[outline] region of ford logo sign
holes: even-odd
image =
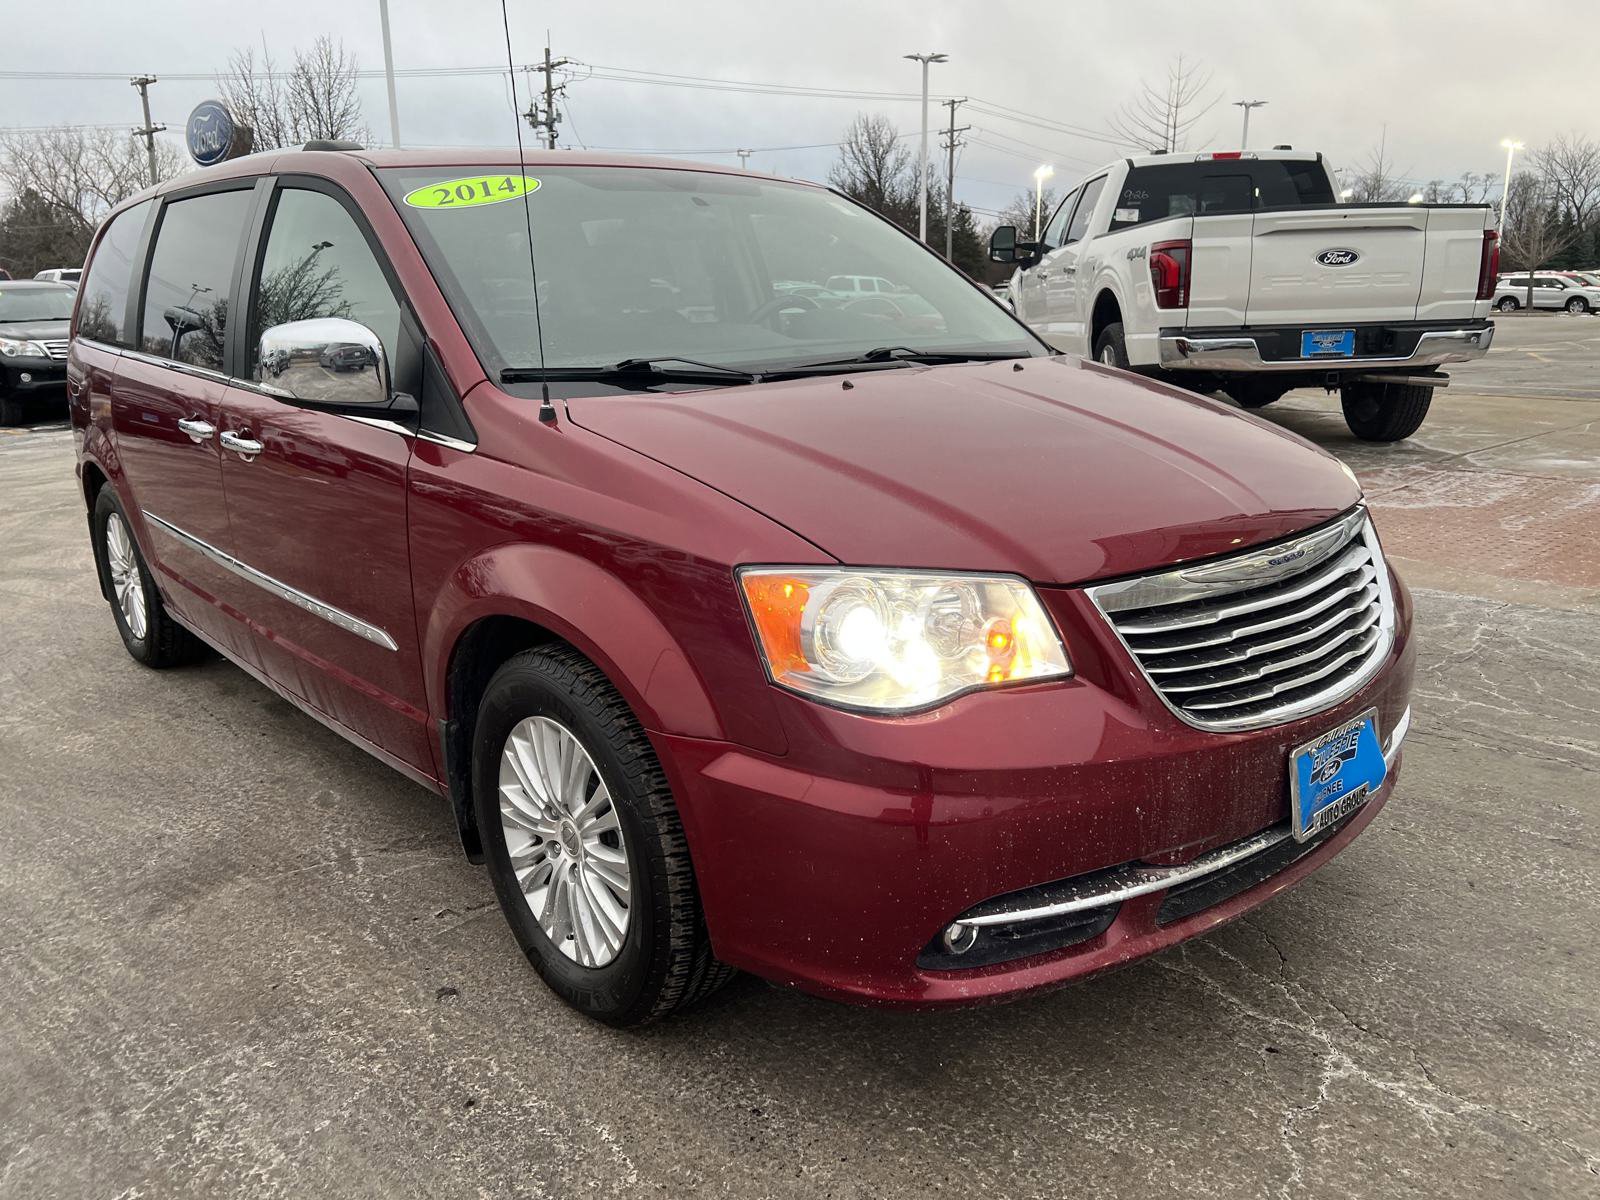
[[[189,115],[185,132],[187,148],[198,166],[208,167],[249,152],[253,143],[253,132],[249,127],[238,124],[220,100],[207,100],[200,103]]]
[[[1360,256],[1356,251],[1345,248],[1329,248],[1315,255],[1315,261],[1321,265],[1329,267],[1341,267],[1353,264],[1359,260]]]

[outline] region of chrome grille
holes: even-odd
[[[47,340],[40,343],[44,348],[51,359],[65,359],[68,355],[68,340],[62,339],[60,340]]]
[[[1252,729],[1286,721],[1330,707],[1351,695],[1374,674],[1393,644],[1393,596],[1377,539],[1364,509],[1356,509],[1326,526],[1284,542],[1215,561],[1090,588],[1089,593],[1168,707],[1192,726],[1221,731]]]

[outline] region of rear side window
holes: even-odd
[[[126,327],[126,309],[133,277],[134,257],[152,201],[146,201],[113,217],[95,252],[86,281],[82,287],[77,332],[79,336],[113,345],[130,346],[134,343]]]
[[[252,191],[244,189],[207,194],[171,202],[164,207],[150,263],[144,299],[140,346],[145,352],[214,371],[224,370],[224,343],[232,277],[251,205]]]
[[[280,190],[264,250],[255,302],[251,310],[249,338],[253,379],[262,331],[275,325],[316,318],[344,318],[361,323],[379,336],[392,363],[396,351],[401,309],[375,256],[355,220],[338,200],[322,192],[290,187]]]
[[[1075,243],[1084,237],[1107,179],[1103,176],[1084,185],[1081,197],[1076,207],[1065,237],[1064,245]]]
[[[1246,212],[1265,207],[1334,204],[1333,188],[1325,167],[1317,160],[1259,160],[1237,159],[1176,162],[1136,167],[1128,173],[1116,203],[1110,228],[1115,230],[1166,218],[1224,212]]]

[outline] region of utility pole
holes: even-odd
[[[1240,150],[1248,149],[1248,135],[1251,110],[1255,107],[1265,106],[1268,102],[1263,100],[1242,100],[1231,103],[1243,109],[1243,124],[1241,136]]]
[[[921,134],[919,158],[919,241],[927,242],[927,206],[929,157],[928,152],[928,140],[929,126],[928,117],[929,81],[928,67],[932,63],[942,63],[948,61],[948,55],[941,53],[911,54],[902,56],[907,60],[918,61],[921,65],[922,96],[921,115]]]
[[[146,143],[150,185],[155,186],[159,181],[156,153],[154,147],[154,134],[165,130],[166,126],[152,123],[148,94],[148,87],[158,81],[156,77],[146,75],[130,78],[130,84],[138,89],[140,94],[144,120],[143,127],[133,130],[134,136],[143,137]]]
[[[956,108],[966,100],[953,98],[941,103],[949,109],[949,122],[946,134],[947,170],[945,258],[953,263],[953,231],[955,218],[954,177],[956,150],[962,143],[957,140],[957,134],[970,130],[971,126],[955,127]]]
[[[544,101],[542,114],[536,102],[531,102],[525,117],[532,128],[545,130],[547,149],[556,149],[556,133],[559,117],[555,107],[555,97],[565,91],[565,85],[554,84],[554,72],[570,63],[568,59],[552,59],[550,46],[545,46],[542,64],[529,69],[543,72],[544,78],[543,91]]]
[[[752,149],[736,149],[735,152],[740,159],[741,165],[741,169],[748,169],[748,160],[754,152]]]

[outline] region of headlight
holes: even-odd
[[[43,358],[48,357],[48,353],[39,342],[13,339],[0,337],[0,354],[9,357],[23,356]]]
[[[1030,586],[1020,579],[910,571],[864,571],[847,568],[760,568],[743,568],[737,575],[768,672],[775,683],[838,706],[883,711],[905,711],[927,707],[971,690],[1023,681],[1070,677],[1071,668],[1061,640]]]

